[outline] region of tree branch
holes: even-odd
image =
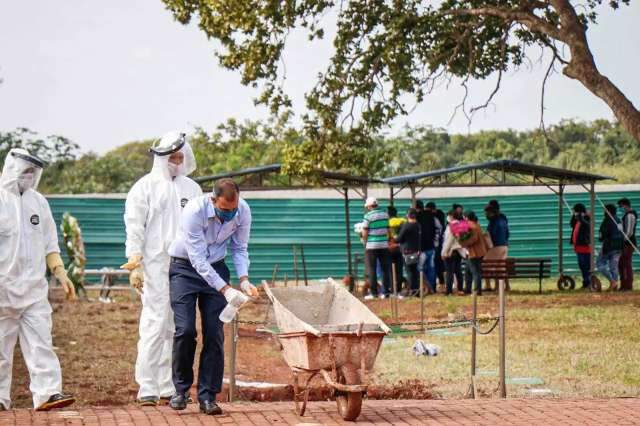
[[[549,77],[554,69],[554,65],[556,60],[557,60],[557,56],[554,55],[546,71],[542,84],[541,92],[540,113],[540,127],[546,140],[550,140],[546,130],[546,126],[544,121],[545,101],[545,92],[547,81]]]
[[[473,107],[470,110],[470,114],[473,118],[474,113],[481,109],[487,108],[489,104],[492,100],[499,90],[503,73],[503,67],[501,66],[498,71],[498,76],[496,84],[493,90],[489,96],[486,100],[484,104]],[[505,27],[503,39],[501,40],[500,61],[503,65],[505,61],[508,37],[512,24],[510,24]]]
[[[560,29],[532,13],[521,10],[500,8],[500,7],[489,6],[487,7],[468,9],[453,9],[441,11],[441,15],[466,16],[489,16],[501,18],[508,22],[520,22],[532,31],[549,36],[560,41],[567,42],[565,35],[560,30]]]

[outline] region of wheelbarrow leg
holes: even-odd
[[[302,390],[300,388],[299,377],[299,373],[295,371],[293,372],[294,380],[294,394],[295,412],[300,416],[304,416],[304,412],[305,413],[310,391],[310,383],[313,378],[318,372],[311,373],[306,380]]]

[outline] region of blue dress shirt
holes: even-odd
[[[228,284],[216,273],[211,264],[224,259],[229,248],[238,277],[247,276],[249,267],[248,245],[252,220],[250,208],[244,199],[239,200],[237,215],[230,221],[222,224],[216,215],[210,194],[191,199],[182,210],[180,231],[168,250],[170,256],[189,259],[194,268],[210,286],[219,290]]]

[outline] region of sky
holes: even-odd
[[[208,40],[195,24],[184,26],[176,22],[160,0],[61,1],[43,0],[6,1],[0,3],[0,110],[0,132],[26,126],[43,136],[54,134],[68,137],[80,145],[82,151],[103,153],[126,142],[155,137],[172,130],[191,131],[196,125],[208,131],[230,118],[255,120],[268,118],[268,110],[252,102],[260,91],[242,85],[238,73],[221,69],[214,55],[216,43]],[[405,124],[441,127],[452,133],[464,133],[488,129],[529,129],[537,127],[540,119],[540,89],[547,64],[534,62],[531,66],[505,76],[499,92],[490,108],[476,114],[470,127],[461,114],[448,122],[462,95],[460,87],[439,88],[410,114],[395,121],[387,133],[398,133]],[[598,25],[589,30],[588,36],[598,66],[636,105],[640,106],[640,32],[637,28],[640,17],[640,3],[633,2],[616,13],[603,6]],[[315,76],[327,65],[331,52],[330,40],[310,45],[302,35],[295,33],[289,40],[285,56],[287,71],[286,89],[293,99],[296,115],[304,111],[303,94],[313,86]],[[545,122],[551,123],[570,118],[584,120],[613,117],[609,108],[578,83],[558,74],[550,79],[547,89]],[[494,80],[472,83],[472,103],[481,103],[493,87]]]

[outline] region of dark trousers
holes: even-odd
[[[582,278],[582,288],[590,287],[591,283],[591,253],[577,253],[577,259],[579,268],[581,272]]]
[[[397,291],[400,292],[402,288],[403,282],[403,258],[401,250],[399,248],[396,250],[390,250],[390,259],[391,265],[395,265],[395,278],[397,287]],[[391,288],[393,292],[393,285]],[[393,267],[392,270],[393,273]]]
[[[446,268],[443,260],[441,256],[442,250],[442,245],[441,245],[435,249],[435,259],[434,259],[436,270],[436,274],[439,284],[445,284],[446,280],[445,281],[445,276]]]
[[[365,259],[368,272],[368,278],[370,290],[374,296],[378,296],[378,288],[376,266],[376,262],[379,261],[382,269],[384,291],[382,292],[388,294],[391,292],[391,277],[390,254],[388,248],[382,248],[380,249],[367,249],[365,252]]]
[[[446,270],[446,294],[451,294],[453,290],[453,281],[455,276],[457,283],[457,289],[462,292],[463,286],[462,273],[461,264],[462,258],[458,252],[455,249],[451,254],[451,256],[444,259]]]
[[[189,392],[194,380],[193,373],[193,365],[196,348],[196,301],[200,311],[202,324],[203,346],[201,351],[198,375],[198,401],[215,401],[216,393],[221,393],[224,367],[224,337],[223,324],[218,318],[227,303],[223,295],[207,284],[191,265],[172,262],[169,268],[171,305],[174,313],[175,329],[173,348],[173,381],[177,394]],[[212,265],[215,270],[225,282],[229,282],[230,272],[223,260]]]
[[[475,290],[477,295],[482,295],[482,258],[470,258],[466,260],[465,277],[465,293],[470,294],[472,290],[472,282],[476,283],[475,284]]]
[[[419,292],[420,287],[419,284],[419,278],[418,263],[415,263],[411,265],[405,265],[406,270],[408,279],[409,290],[412,292]]]
[[[633,290],[633,270],[632,259],[634,251],[633,247],[629,244],[625,242],[621,257],[619,261],[620,283],[620,290]]]

